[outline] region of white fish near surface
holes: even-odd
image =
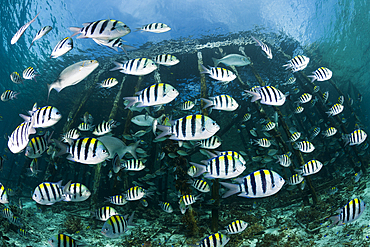
[[[126,45],[122,44],[126,41],[124,41],[120,38],[110,39],[101,39],[93,38],[94,41],[99,45],[108,47],[118,52],[118,48],[121,48],[125,53],[127,56],[127,49],[134,49],[136,48],[128,45]]]
[[[200,73],[205,74],[209,74],[209,76],[213,79],[223,82],[226,84],[232,81],[236,78],[236,75],[231,71],[224,68],[218,67],[209,67],[209,69],[205,67],[205,66],[201,64],[203,71]]]
[[[157,33],[163,33],[171,30],[171,28],[167,25],[163,23],[151,23],[149,24],[148,24],[136,29],[136,31],[141,31]]]
[[[211,111],[212,109],[228,111],[232,111],[236,110],[239,106],[239,105],[235,99],[228,95],[224,94],[222,95],[221,95],[213,97],[209,97],[209,99],[200,98],[207,104],[202,108],[204,109],[210,107]]]
[[[123,63],[114,62],[116,61],[112,62],[117,66],[109,70],[112,71],[118,70],[122,73],[132,75],[141,76],[146,75],[151,73],[155,70],[157,69],[157,65],[150,59],[146,58],[135,58],[137,59],[133,59],[126,61],[121,62]]]
[[[299,56],[296,56],[289,61],[288,64],[282,66],[285,67],[287,68],[285,69],[291,69],[293,73],[294,72],[300,71],[306,68],[310,60],[308,57],[301,55],[297,55]]]
[[[1,94],[1,101],[5,102],[10,100],[17,99],[17,95],[20,94],[11,90],[7,90],[5,91]]]
[[[99,64],[98,61],[94,60],[84,60],[69,66],[62,71],[59,76],[57,80],[51,84],[48,84],[48,99],[52,89],[54,89],[58,92],[69,86],[75,85],[84,79],[90,74],[97,68]]]
[[[162,54],[157,56],[153,59],[155,63],[166,66],[173,66],[179,63],[180,61],[179,59],[174,56],[170,54]]]
[[[315,72],[314,70],[313,75],[306,76],[313,79],[310,81],[312,82],[316,80],[319,81],[325,81],[331,79],[332,75],[332,71],[327,68],[323,67],[319,67]]]
[[[332,116],[338,115],[339,114],[343,111],[344,107],[344,106],[338,103],[335,104],[330,108],[328,112],[326,112],[330,118],[331,115]]]
[[[266,87],[261,87],[257,88],[257,93],[255,92],[250,91],[246,90],[245,91],[253,96],[251,102],[255,102],[257,100],[261,99],[260,103],[268,105],[280,106],[284,104],[286,99],[286,96],[279,90],[272,86],[264,86]]]
[[[37,105],[35,102],[34,107],[36,110],[29,111],[29,112],[31,116],[28,116],[21,114],[18,115],[24,119],[24,120],[30,122],[34,117],[34,123],[33,127],[36,128],[47,128],[52,126],[56,124],[62,117],[61,113],[59,111],[56,107],[50,106],[45,106],[41,108],[37,109]]]
[[[52,58],[56,58],[65,54],[71,50],[72,48],[73,50],[73,42],[72,38],[68,37],[66,37],[57,43],[57,44],[54,48],[50,56]]]
[[[222,63],[227,66],[235,66],[237,67],[249,65],[251,62],[249,58],[238,54],[230,54],[220,59],[212,58],[214,63],[215,68],[220,63]]]
[[[53,204],[62,200],[63,196],[68,188],[69,188],[71,181],[70,181],[64,186],[62,186],[62,181],[55,183],[48,182],[44,182],[40,184],[36,187],[32,196],[32,199],[38,203],[38,204],[45,205],[53,205]]]
[[[18,72],[12,72],[10,76],[11,80],[16,84],[20,84],[24,82],[23,81],[21,77]]]
[[[28,122],[24,122],[17,127],[12,133],[10,137],[8,139],[8,146],[9,150],[13,153],[18,153],[22,151],[25,149],[29,141],[29,135],[34,133],[35,135],[36,131],[33,127],[34,123],[34,119],[31,120],[33,121]]]
[[[33,19],[21,27],[15,34],[12,38],[11,40],[11,44],[15,44],[23,34],[26,30],[36,19],[40,13],[40,11]]]
[[[75,33],[70,37],[72,37],[78,34],[82,34],[76,38],[78,39],[85,38],[89,38],[104,39],[109,40],[122,37],[130,33],[131,31],[129,27],[121,21],[113,20],[101,20],[89,23],[84,23],[82,28],[76,27],[70,27],[69,30]]]
[[[277,173],[273,171],[265,169],[261,169],[241,178],[235,179],[233,180],[239,184],[233,184],[222,182],[220,182],[223,186],[230,190],[223,194],[222,198],[225,198],[235,194],[240,193],[238,196],[249,198],[260,198],[270,196],[275,194],[280,191],[286,181]]]
[[[103,81],[103,82],[97,84],[102,88],[110,88],[118,84],[118,80],[115,78],[108,78]]]
[[[31,43],[29,47],[29,49],[30,49],[34,42],[39,39],[46,35],[46,34],[52,30],[52,27],[50,26],[46,26],[44,27],[40,30],[37,33]]]
[[[320,171],[323,166],[323,165],[320,161],[316,160],[311,160],[306,163],[306,164],[302,166],[300,170],[298,168],[296,171],[303,176],[306,176],[314,174]]]
[[[367,133],[363,130],[359,129],[357,129],[352,132],[352,133],[347,135],[343,135],[342,138],[345,142],[345,145],[349,144],[350,146],[355,145],[359,145],[365,141],[367,137]]]
[[[157,128],[163,132],[155,138],[158,139],[167,135],[171,135],[169,139],[182,141],[191,140],[200,140],[209,138],[215,134],[221,128],[215,121],[208,117],[200,114],[196,114],[194,115],[189,115],[179,119],[173,121],[172,125],[168,126],[158,125]]]
[[[134,94],[138,96],[132,97],[126,97],[122,98],[125,100],[129,100],[131,102],[124,108],[126,109],[134,105],[137,107],[145,107],[152,106],[161,105],[169,103],[175,99],[179,94],[179,93],[174,87],[169,84],[162,83],[158,83],[146,88],[143,90],[136,93]]]
[[[261,41],[252,36],[251,36],[256,43],[257,43],[256,45],[261,47],[262,50],[266,55],[268,59],[272,59],[273,57],[271,50],[268,46]]]
[[[330,228],[337,225],[343,225],[354,221],[358,219],[362,214],[365,210],[366,206],[364,202],[360,199],[359,198],[355,198],[350,201],[342,208],[337,210],[337,213],[339,213],[339,215],[330,217],[330,219],[332,222],[331,226],[328,228]]]
[[[312,153],[310,152],[314,151],[315,147],[314,146],[311,142],[307,141],[303,141],[301,142],[295,143],[294,148],[300,150],[301,152],[308,153]]]

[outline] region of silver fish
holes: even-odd
[[[72,38],[68,37],[66,37],[57,43],[57,44],[54,48],[50,56],[50,57],[55,58],[56,58],[63,55],[68,52],[72,49],[73,49],[73,42]]]
[[[31,43],[29,47],[29,49],[30,49],[34,42],[39,39],[46,35],[46,34],[52,30],[52,27],[50,26],[46,26],[44,27],[40,30],[37,33]]]
[[[222,63],[226,65],[227,66],[231,66],[231,65],[239,67],[240,66],[245,66],[251,63],[250,59],[247,57],[237,54],[230,54],[220,59],[212,58],[214,63],[215,68],[219,63]]]
[[[70,37],[72,37],[78,34],[82,34],[76,38],[78,39],[85,38],[89,38],[104,39],[108,40],[122,37],[130,33],[131,31],[129,27],[121,21],[113,20],[101,20],[89,23],[84,23],[82,28],[76,27],[70,27],[69,30],[75,33]]]
[[[23,34],[26,30],[36,19],[40,13],[40,11],[33,19],[21,27],[12,38],[11,40],[11,44],[15,44]]]

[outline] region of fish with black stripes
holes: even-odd
[[[321,67],[317,69],[317,70],[313,72],[313,75],[306,76],[312,79],[311,82],[314,82],[316,80],[321,82],[324,81],[331,79],[332,75],[332,71],[329,69],[325,67]]]
[[[288,178],[288,184],[291,185],[297,185],[303,182],[304,179],[302,175],[300,174],[296,174],[292,175],[292,176]]]
[[[145,165],[141,160],[135,159],[125,160],[121,165],[121,169],[122,168],[128,171],[140,171],[144,169],[145,169]]]
[[[135,47],[128,45],[124,45],[124,43],[125,41],[120,38],[108,39],[102,39],[92,38],[98,45],[105,46],[114,50],[117,52],[118,52],[118,48],[120,48],[124,51],[126,55],[128,55],[127,51],[128,49],[131,50],[136,49]]]
[[[27,68],[23,71],[23,78],[27,80],[32,80],[33,78],[36,82],[36,76],[40,75],[35,71],[33,67],[29,67]]]
[[[85,244],[77,242],[76,240],[71,237],[67,235],[63,234],[60,233],[60,234],[54,236],[49,239],[48,242],[51,246],[52,247],[76,247],[89,246]]]
[[[40,184],[36,187],[32,196],[32,199],[39,204],[44,205],[52,205],[57,202],[61,201],[63,199],[63,195],[67,192],[71,183],[71,181],[70,181],[64,186],[62,186],[62,180],[56,183],[48,182],[44,182]]]
[[[188,206],[193,204],[197,201],[199,201],[203,200],[202,197],[202,195],[200,194],[196,196],[190,195],[191,194],[188,194],[180,196],[179,203],[180,204],[184,203],[185,206]]]
[[[60,112],[56,107],[50,106],[45,106],[41,108],[37,108],[37,104],[35,103],[33,107],[32,111],[28,111],[31,116],[22,115],[24,114],[20,114],[18,115],[24,119],[24,120],[29,122],[33,119],[34,119],[34,123],[33,127],[36,128],[47,128],[52,126],[56,124],[62,117],[61,113]]]
[[[142,58],[138,58],[125,61],[121,63],[114,61],[112,62],[117,66],[109,70],[112,71],[118,70],[122,73],[130,75],[134,75],[139,76],[147,75],[151,73],[155,70],[157,69],[157,65],[150,59],[144,57]]]
[[[337,133],[337,129],[334,127],[329,127],[324,133],[323,131],[323,135],[326,137],[330,137],[336,134]]]
[[[49,134],[49,132],[44,132],[46,133],[42,136],[38,136],[31,138],[27,145],[25,152],[25,156],[29,158],[33,159],[41,157],[44,152],[48,149],[48,145],[50,142],[53,133]]]
[[[104,82],[98,83],[98,85],[99,87],[104,88],[111,88],[118,84],[118,80],[115,78],[108,78],[103,81]]]
[[[12,100],[17,99],[17,95],[20,94],[16,92],[11,90],[8,90],[4,91],[1,95],[1,101],[6,102],[10,100]]]
[[[351,200],[345,205],[345,206],[340,209],[337,210],[337,213],[339,213],[339,215],[330,217],[330,221],[331,219],[332,223],[330,226],[330,228],[337,225],[342,225],[347,224],[356,220],[360,217],[365,210],[366,206],[364,202],[360,199],[359,198],[355,198]]]
[[[311,142],[307,141],[300,141],[302,142],[298,142],[294,144],[293,148],[300,150],[302,152],[306,153],[310,153],[315,150],[315,148],[313,144]]]
[[[80,183],[71,183],[68,189],[66,189],[66,193],[63,196],[63,201],[72,202],[81,202],[86,200],[90,197],[91,193],[88,188],[84,185]]]
[[[175,99],[179,94],[179,93],[174,87],[169,84],[162,83],[158,83],[150,86],[134,94],[137,96],[131,97],[126,97],[122,98],[129,101],[129,104],[124,108],[126,109],[134,105],[137,107],[141,107],[156,106],[165,104],[169,103]]]
[[[221,155],[202,162],[206,165],[199,164],[192,162],[189,163],[197,168],[197,170],[193,177],[197,177],[206,172],[205,178],[211,179],[218,178],[225,179],[234,178],[238,176],[243,173],[246,168],[244,164],[238,159],[231,155]]]
[[[157,33],[163,33],[171,30],[171,29],[167,24],[161,23],[151,23],[149,24],[143,25],[142,27],[138,28],[136,28],[136,31],[141,31]]]
[[[312,99],[312,95],[308,93],[303,93],[299,98],[298,102],[303,104],[306,103],[307,103]]]
[[[271,49],[266,44],[252,36],[251,36],[254,41],[256,42],[256,46],[260,46],[262,50],[266,55],[268,59],[272,59],[273,57]]]
[[[355,145],[359,145],[365,141],[367,137],[367,133],[363,130],[359,129],[357,129],[352,132],[352,133],[345,135],[342,136],[342,138],[345,142],[345,145],[349,145],[348,144],[351,146]]]
[[[3,208],[2,212],[2,216],[7,219],[8,219],[12,218],[14,214],[13,213],[10,208],[4,207],[6,208]]]
[[[121,206],[127,204],[128,202],[123,195],[115,195],[113,196],[112,196],[105,198],[107,202],[109,202],[115,205],[117,205]]]
[[[11,43],[12,45],[16,43],[26,30],[36,19],[40,13],[40,11],[33,19],[24,25],[17,31],[13,37],[12,36]]]
[[[271,142],[266,138],[259,138],[261,139],[253,140],[253,141],[255,145],[259,145],[261,147],[267,148],[271,146]]]
[[[114,128],[118,126],[117,122],[112,119],[111,119],[107,121],[107,122],[103,120],[103,122],[97,125],[92,133],[93,134],[99,136],[101,136],[110,133],[113,127]]]
[[[326,112],[330,118],[330,116],[335,116],[339,114],[344,110],[344,106],[338,103],[334,104],[329,110],[329,111]]]
[[[270,196],[275,194],[280,191],[283,186],[285,181],[279,174],[274,171],[265,169],[260,169],[244,177],[235,179],[233,180],[239,184],[234,184],[223,182],[219,182],[229,190],[224,194],[223,194],[222,198],[225,198],[235,194],[241,193],[237,195],[241,197],[252,198],[260,198]]]
[[[225,85],[232,81],[236,78],[236,75],[231,71],[224,68],[218,67],[210,67],[208,68],[201,64],[203,71],[200,72],[203,74],[209,74],[209,76],[213,79],[221,82]]]
[[[9,199],[8,196],[7,191],[1,182],[0,183],[0,202],[1,204],[5,204],[9,203]]]
[[[187,102],[186,100],[183,104],[182,102],[180,109],[184,111],[191,110],[195,105],[197,103],[189,100]]]
[[[212,137],[202,140],[198,141],[197,144],[200,148],[209,149],[215,149],[219,147],[222,143],[220,137],[216,136],[212,136]]]
[[[313,174],[317,173],[322,169],[323,165],[320,161],[316,160],[310,160],[302,166],[301,165],[301,169],[296,169],[297,172],[303,176],[313,175]]]
[[[26,230],[22,228],[19,228],[18,230],[18,234],[22,236],[23,237],[27,238],[30,237],[30,233]]]
[[[195,247],[223,247],[229,242],[230,238],[227,236],[221,233],[217,233],[210,235],[197,243],[198,244],[190,245],[188,246]]]
[[[173,209],[170,203],[166,202],[159,201],[159,205],[162,209],[164,211],[168,213],[172,213],[173,211]]]
[[[161,54],[163,55],[159,55],[153,58],[154,62],[161,65],[168,66],[173,66],[179,63],[181,61],[178,58],[170,54]]]
[[[34,127],[34,118],[29,122],[24,122],[17,127],[8,138],[8,147],[11,152],[15,154],[15,153],[19,153],[23,151],[27,146],[29,141],[29,135],[37,133]]]
[[[235,111],[239,106],[239,105],[236,100],[229,95],[224,94],[222,95],[221,95],[213,97],[209,97],[209,99],[201,98],[201,100],[202,100],[206,103],[203,109],[210,107],[209,114],[210,114],[213,109],[217,110],[230,111]]]
[[[301,136],[301,133],[296,131],[292,133],[290,137],[290,142],[294,142],[298,140]]]
[[[189,179],[188,183],[193,187],[199,191],[205,193],[209,192],[210,190],[210,186],[208,182],[201,179],[195,179],[197,180]]]
[[[244,91],[248,93],[253,96],[252,97],[251,102],[255,102],[256,100],[260,100],[260,103],[263,104],[276,106],[280,106],[284,104],[286,100],[286,96],[279,90],[272,86],[263,86],[265,87],[260,87],[256,88],[256,92],[246,90]]]
[[[295,114],[299,114],[303,112],[304,108],[301,106],[297,106],[297,107],[294,111]]]
[[[291,165],[291,161],[290,157],[291,153],[287,153],[289,154],[277,155],[276,158],[278,159],[277,164],[278,162],[281,166],[285,167],[289,167]]]
[[[135,186],[130,188],[124,192],[124,198],[128,201],[132,201],[139,200],[145,197],[149,196],[154,193],[146,190],[139,186]]]
[[[77,128],[81,131],[92,131],[94,128],[96,126],[89,123],[88,123],[83,122],[79,124]]]
[[[29,47],[29,49],[30,49],[34,42],[39,39],[46,35],[48,33],[52,30],[52,27],[50,26],[46,26],[44,27],[38,31],[34,38],[33,39]]]
[[[10,77],[13,83],[14,82],[15,84],[19,84],[23,83],[23,79],[22,78],[19,74],[18,72],[12,72],[10,75]]]
[[[270,121],[268,122],[263,126],[262,130],[265,131],[270,131],[276,127],[276,124],[274,122]]]
[[[118,212],[113,208],[109,206],[105,206],[100,208],[95,211],[95,218],[99,220],[104,221],[108,220],[111,216],[116,215],[118,215]]]
[[[235,220],[227,226],[225,228],[227,229],[225,230],[220,231],[221,233],[230,234],[237,234],[242,232],[247,228],[248,224],[248,223],[242,220]]]
[[[69,154],[67,157],[68,160],[84,164],[97,164],[102,162],[106,160],[110,155],[107,149],[102,142],[95,138],[89,137],[84,137],[79,139],[78,139],[68,146],[63,144],[59,141],[54,139],[53,140],[61,149],[56,156],[60,156],[64,154]]]
[[[64,134],[62,136],[62,141],[64,142],[68,142],[68,140],[75,140],[79,138],[80,136],[80,131],[79,133],[78,129],[72,128],[74,129],[71,129]]]
[[[287,68],[285,69],[291,69],[293,73],[296,72],[300,71],[306,68],[310,60],[308,57],[302,55],[298,55],[296,56],[287,62],[289,63],[282,66]]]
[[[71,37],[67,37],[59,41],[52,51],[50,58],[56,58],[65,54],[71,50],[73,49],[73,41]]]
[[[19,227],[23,227],[24,225],[22,219],[20,217],[16,216],[13,215],[12,217],[8,218],[8,221],[12,224],[13,224]]]
[[[116,238],[120,236],[126,232],[130,226],[136,226],[133,222],[134,215],[134,211],[128,219],[128,215],[124,216],[120,215],[115,215],[110,217],[104,224],[102,228],[101,233],[105,236],[111,238]]]
[[[110,20],[101,20],[93,22],[88,23],[84,23],[82,28],[76,27],[70,27],[69,30],[75,33],[71,37],[76,36],[74,35],[81,34],[76,38],[79,39],[83,38],[102,39],[109,40],[122,37],[130,33],[131,31],[129,27],[124,23],[120,21],[116,20],[108,19]]]
[[[312,136],[311,134],[310,140],[314,139],[320,132],[321,131],[320,127],[315,127],[312,131]]]

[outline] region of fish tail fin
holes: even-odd
[[[207,99],[203,98],[200,99],[202,100],[207,104],[202,108],[204,109],[214,105],[212,100]]]
[[[309,75],[306,77],[311,78],[311,83],[315,81],[317,79],[316,76],[312,75]]]
[[[52,84],[47,84],[48,89],[48,93],[47,102],[48,102],[51,90],[53,89],[51,85]]]
[[[127,147],[129,148],[128,151],[135,159],[137,159],[136,150],[140,142],[141,141],[138,141],[134,144]]]
[[[239,184],[233,184],[224,182],[220,182],[220,184],[224,186],[224,187],[229,190],[227,192],[223,194],[222,198],[226,198],[237,193],[241,192],[239,188]]]
[[[255,102],[257,100],[261,99],[261,97],[259,93],[254,92],[246,90],[245,91],[245,92],[250,94],[252,97],[251,102]]]
[[[109,70],[112,71],[118,70],[123,68],[122,64],[123,65],[122,63],[119,63],[115,61],[112,62],[114,63],[116,67],[115,67]]]
[[[192,162],[190,162],[190,164],[195,166],[197,169],[196,173],[192,176],[194,177],[197,177],[206,172],[206,170],[207,166],[199,164]]]
[[[203,70],[204,71],[199,72],[202,74],[208,73],[211,71],[202,64],[200,64]]]
[[[13,97],[16,99],[18,99],[17,96],[18,94],[19,96],[20,92],[16,92],[18,93],[15,93]]]
[[[33,119],[29,116],[23,115],[24,114],[20,114],[18,115],[26,121],[27,122],[29,122]]]
[[[61,149],[55,156],[57,157],[62,155],[68,153],[68,146],[55,139],[52,139],[53,142]]]
[[[212,58],[213,62],[214,62],[214,66],[217,67],[217,66],[220,62],[220,59]]]
[[[170,129],[171,131],[171,127],[170,126],[158,125],[157,126],[157,130],[163,131],[162,132],[162,133],[158,135],[155,139],[159,139],[167,135],[171,134]]]
[[[330,228],[334,227],[336,224],[337,226],[340,219],[340,217],[338,216],[333,216],[329,218],[332,222],[332,224],[328,227]]]
[[[67,182],[68,183],[64,185],[62,191],[63,189],[63,194],[68,194],[72,195],[72,193],[70,191],[70,187],[72,180],[71,180]]]
[[[69,30],[73,32],[75,32],[69,37],[72,37],[80,33],[81,28],[77,27],[69,27]]]
[[[127,222],[128,222],[127,225],[130,226],[135,226],[137,225],[133,223],[134,215],[135,211],[134,211],[129,218]]]
[[[28,49],[30,49],[34,42],[32,41]]]
[[[347,134],[342,134],[342,139],[345,143],[344,146],[347,146],[350,142],[350,134],[346,135]]]
[[[126,109],[132,106],[136,103],[138,102],[138,97],[125,97],[122,99],[130,101],[129,102],[129,104],[124,108]]]

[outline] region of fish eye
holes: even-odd
[[[202,131],[205,131],[206,130],[204,126],[202,129]]]

